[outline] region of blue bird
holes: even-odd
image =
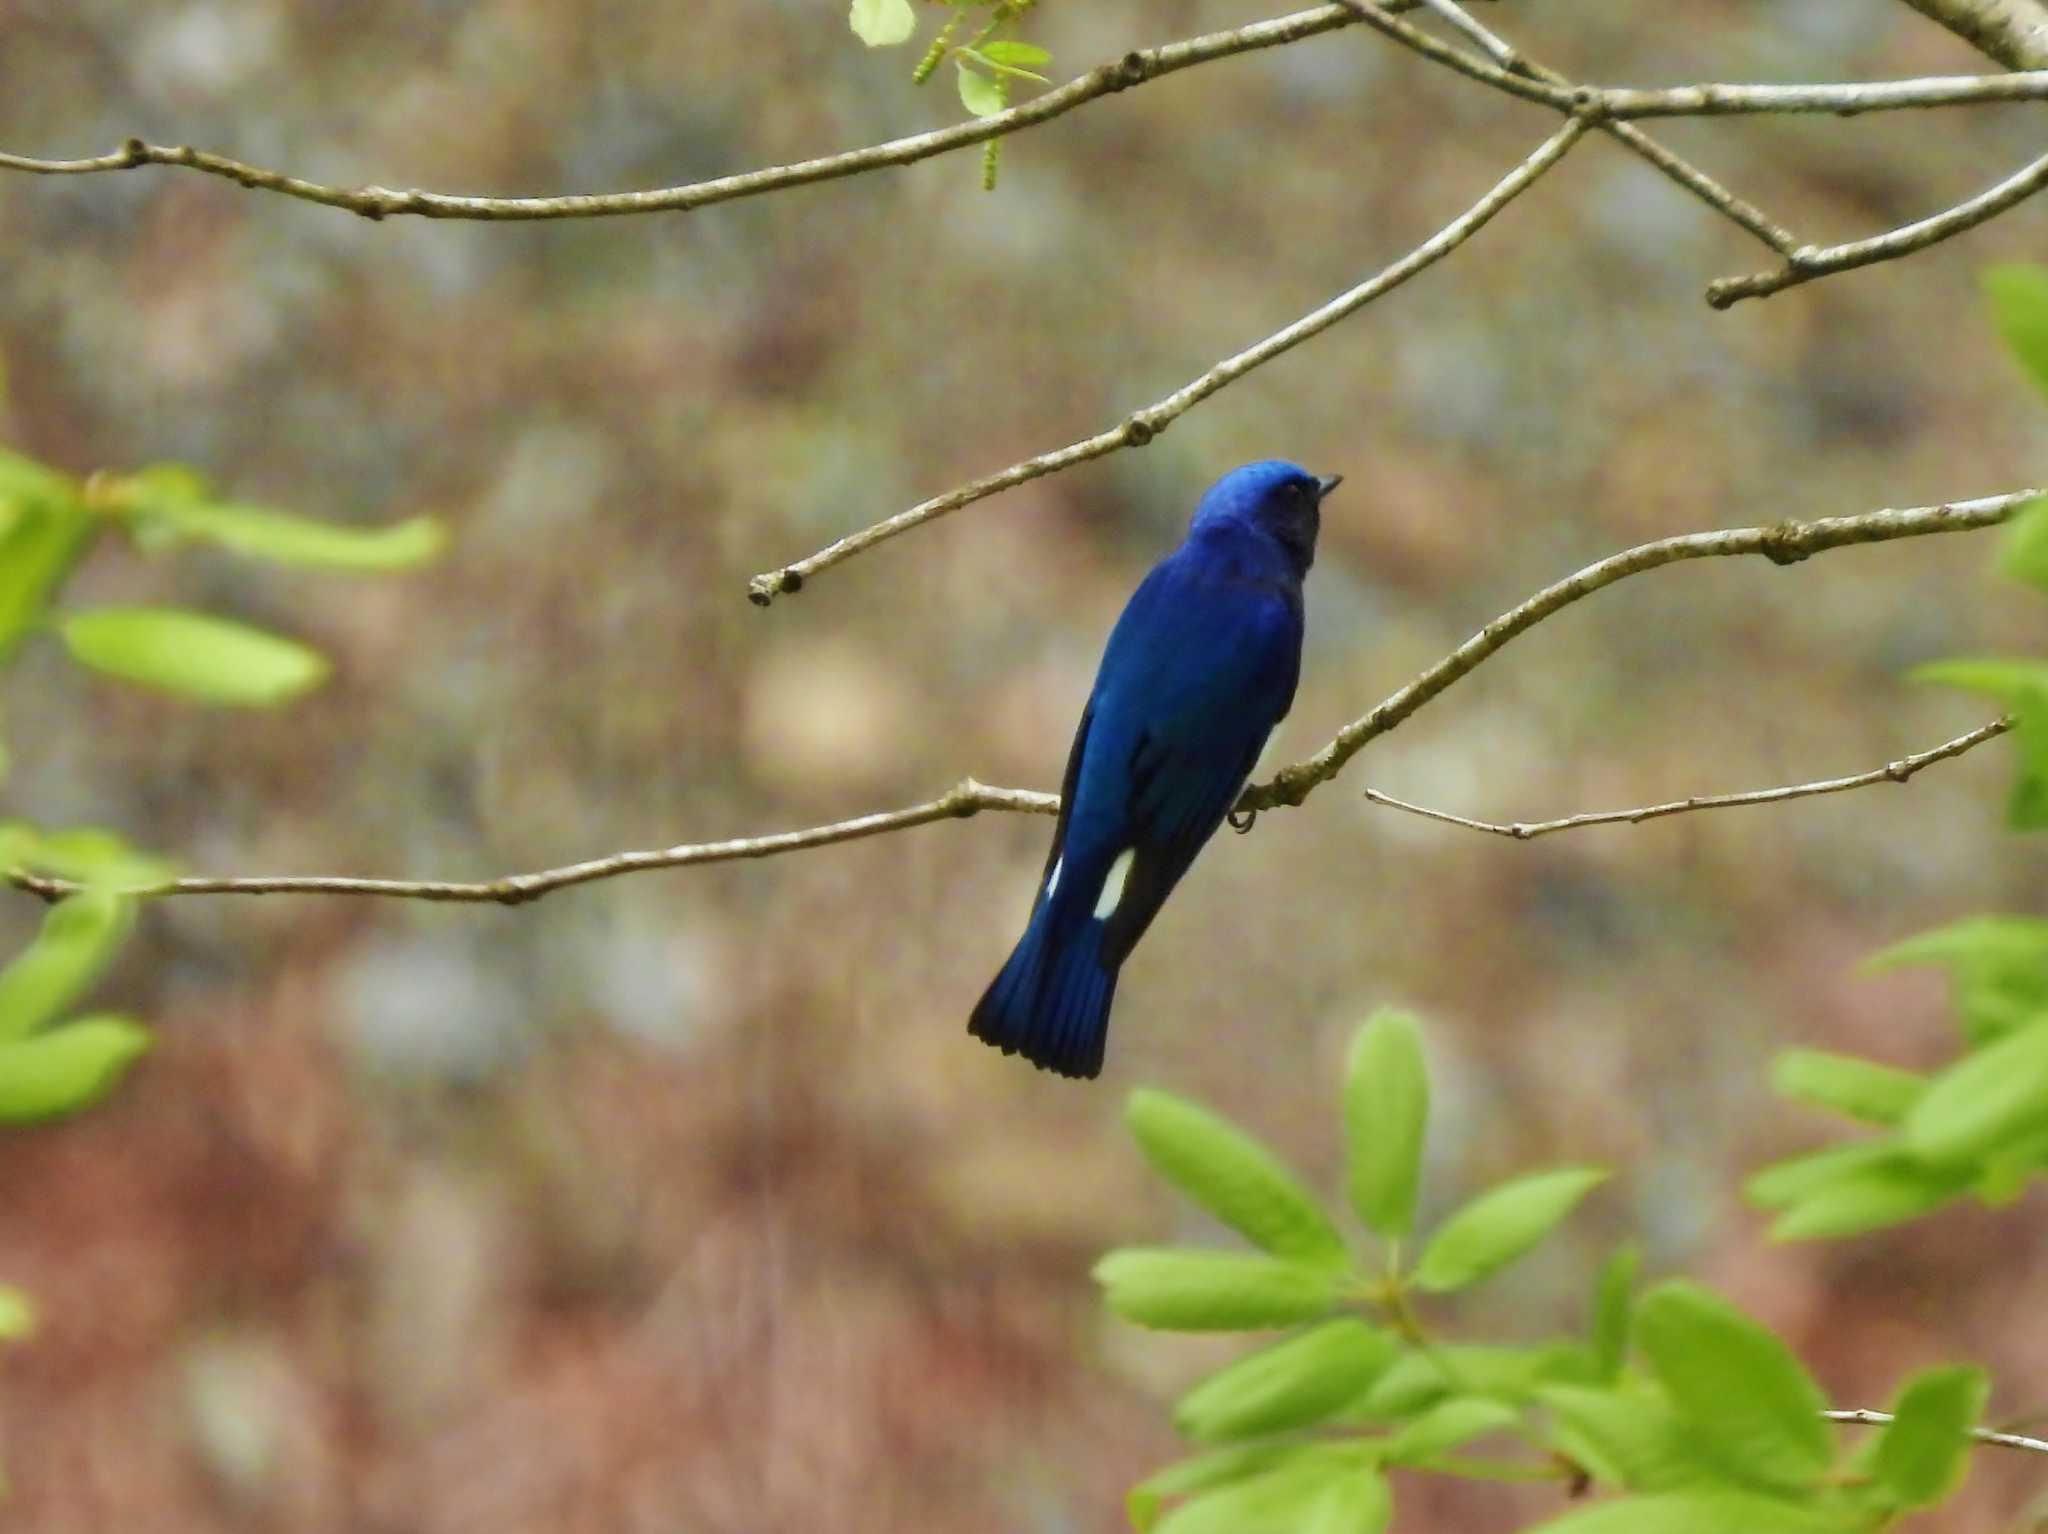
[[[1069,753],[1055,834],[1028,925],[1011,956],[973,1012],[968,1031],[988,1043],[1061,1075],[1092,1079],[1102,1067],[1108,1017],[1120,967],[1236,800],[1275,725],[1288,713],[1296,689],[1304,630],[1303,582],[1314,558],[1321,500],[1340,483],[1283,461],[1261,461],[1232,470],[1203,495],[1183,543],[1152,570],[1131,598],[1112,633]]]

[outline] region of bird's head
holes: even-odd
[[[1190,530],[1195,534],[1228,527],[1248,528],[1272,540],[1286,553],[1300,575],[1306,573],[1313,561],[1320,519],[1319,504],[1341,481],[1341,475],[1315,476],[1291,461],[1268,460],[1244,465],[1225,475],[1208,490],[1197,507]]]

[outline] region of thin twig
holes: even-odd
[[[1198,403],[1267,362],[1326,329],[1411,278],[1461,245],[1563,156],[1586,130],[1586,123],[1571,118],[1463,214],[1387,268],[1255,344],[1219,362],[1181,388],[1133,414],[1114,427],[1064,447],[1022,461],[944,493],[850,535],[791,565],[750,578],[749,600],[765,607],[779,594],[797,592],[811,576],[902,533],[1003,490],[1124,448],[1144,445]]]
[[[2039,1453],[2048,1453],[2048,1441],[1982,1428],[1971,1428],[1970,1435],[1977,1442],[1994,1446]],[[1894,1421],[1893,1414],[1869,1409],[1824,1410],[1821,1415],[1828,1420],[1836,1422],[1875,1425],[1885,1425]]]
[[[1767,296],[1822,276],[1911,254],[1982,224],[2048,186],[2048,155],[2043,156],[1984,192],[1941,213],[1867,239],[1826,247],[1806,246],[1786,253],[1786,263],[1778,269],[1714,281],[1706,291],[1709,304],[1723,310],[1744,299]]]
[[[79,175],[155,166],[189,169],[237,182],[243,186],[343,210],[375,220],[394,216],[503,221],[549,220],[681,211],[907,164],[995,139],[1049,121],[1096,99],[1192,67],[1250,51],[1283,45],[1351,24],[1356,19],[1340,4],[1327,4],[1273,19],[1123,54],[1050,91],[1000,113],[842,153],[665,188],[583,195],[528,197],[476,196],[370,186],[353,188],[317,182],[187,145],[157,145],[133,137],[114,151],[94,157],[64,160],[0,153],[0,169],[44,175]]]
[[[2048,68],[2048,8],[2034,0],[1906,0],[1907,4],[2012,69]]]
[[[1770,217],[1644,131],[1626,122],[1602,119],[1600,129],[1670,179],[1781,255],[1789,256],[1802,242]],[[1475,18],[1454,0],[1424,0],[1425,6],[1478,43],[1500,69],[1577,94],[1577,84],[1526,54]],[[1410,33],[1395,33],[1397,40],[1406,42]]]
[[[1852,544],[1993,525],[2040,493],[2028,491],[1976,501],[1666,539],[1616,555],[1540,592],[1499,618],[1346,730],[1318,755],[1284,770],[1271,783],[1246,790],[1240,810],[1299,804],[1367,741],[1392,728],[1535,623],[1616,580],[1662,564],[1714,555],[1759,553],[1780,563],[1794,563],[1818,551]],[[419,881],[331,876],[191,877],[135,888],[128,892],[144,898],[189,894],[332,894],[517,905],[562,888],[641,871],[765,857],[838,843],[988,811],[1053,815],[1059,807],[1057,795],[987,785],[968,778],[942,797],[908,807],[782,834],[623,853],[551,869],[476,882]],[[82,891],[79,883],[15,869],[0,875],[5,882],[49,901]]]
[[[437,902],[521,904],[559,889],[641,871],[761,858],[854,840],[944,820],[970,817],[984,810],[1040,814],[1057,813],[1058,796],[986,785],[969,778],[941,797],[917,805],[792,832],[623,853],[555,868],[477,882],[419,881],[338,876],[207,877],[181,878],[126,891],[140,899],[192,894],[315,894],[398,897]],[[4,876],[14,887],[53,901],[81,891],[85,885],[16,869]]]
[[[1995,719],[1937,747],[1899,759],[1862,774],[1763,790],[1711,796],[1699,796],[1626,810],[1585,813],[1545,821],[1500,823],[1477,820],[1403,801],[1373,788],[1364,793],[1369,801],[1443,823],[1526,841],[1555,832],[1602,824],[1638,824],[1652,819],[1694,811],[1774,803],[1845,791],[1884,782],[1904,783],[1929,764],[1961,755],[2013,727],[2010,716]]]
[[[1368,743],[1394,728],[1512,640],[1561,609],[1621,579],[1679,561],[1718,556],[1760,555],[1780,564],[1792,564],[1820,552],[1849,545],[1990,526],[2004,521],[2041,493],[2029,490],[1975,500],[1665,538],[1610,556],[1541,591],[1486,626],[1451,653],[1348,726],[1314,756],[1281,770],[1269,783],[1248,787],[1234,808],[1239,812],[1300,804],[1317,785],[1331,778]]]

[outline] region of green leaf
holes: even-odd
[[[963,46],[958,50],[959,58],[975,61],[996,76],[1028,80],[1040,84],[1051,84],[1045,75],[1001,61],[986,47]]]
[[[91,545],[99,526],[66,485],[61,495],[9,499],[4,483],[0,483],[0,509],[5,509],[4,530],[0,530],[0,663],[9,658],[22,640],[44,616],[52,598]]]
[[[1624,1390],[1568,1385],[1548,1385],[1537,1396],[1555,1415],[1554,1435],[1560,1452],[1605,1484],[1637,1491],[1658,1491],[1698,1483],[1709,1474],[1689,1450],[1684,1431],[1668,1401],[1643,1389]]]
[[[1390,1523],[1393,1510],[1391,1490],[1384,1476],[1371,1467],[1362,1467],[1330,1484],[1319,1496],[1298,1528],[1298,1534],[1380,1534]]]
[[[1274,1468],[1297,1458],[1303,1451],[1296,1445],[1236,1445],[1179,1460],[1134,1486],[1126,1498],[1127,1514],[1135,1534],[1147,1534],[1156,1524],[1165,1500],[1224,1485]]]
[[[1517,1406],[1531,1401],[1544,1383],[1590,1379],[1593,1365],[1589,1353],[1569,1343],[1535,1348],[1517,1348],[1481,1345],[1451,1345],[1403,1353],[1365,1394],[1345,1407],[1344,1418],[1366,1422],[1405,1421],[1453,1396],[1482,1397]]]
[[[2020,748],[2021,770],[2008,806],[2008,820],[2015,829],[2040,829],[2048,825],[2048,662],[1994,657],[1946,661],[1917,668],[1911,675],[1917,680],[1933,681],[1990,694],[2000,699],[2019,720],[2010,737]]]
[[[1903,1125],[1907,1141],[1915,1154],[1938,1164],[1954,1165],[1978,1161],[2000,1147],[2048,1127],[2048,1015],[1966,1057],[1936,1076]]]
[[[1325,1456],[1298,1451],[1292,1460],[1273,1470],[1236,1481],[1194,1497],[1170,1511],[1157,1525],[1157,1534],[1298,1534],[1311,1509],[1337,1480],[1351,1471]]]
[[[1467,1397],[1445,1400],[1405,1426],[1393,1439],[1385,1451],[1385,1462],[1398,1465],[1418,1465],[1485,1435],[1515,1427],[1520,1421],[1520,1413],[1509,1405],[1491,1399]]]
[[[59,901],[46,915],[38,937],[0,972],[0,1041],[24,1038],[55,1018],[94,983],[120,947],[132,925],[133,901],[104,891],[91,891]]]
[[[894,46],[907,41],[916,30],[916,17],[909,0],[852,0],[849,16],[849,23],[854,33],[869,47]]]
[[[1339,1273],[1260,1256],[1179,1249],[1125,1248],[1109,1253],[1096,1264],[1093,1276],[1105,1288],[1108,1307],[1124,1319],[1152,1328],[1187,1331],[1266,1329],[1321,1319],[1335,1306],[1344,1280]]]
[[[1765,1208],[1786,1208],[1852,1173],[1897,1158],[1901,1153],[1898,1141],[1892,1136],[1835,1145],[1772,1165],[1751,1176],[1744,1189],[1751,1201]]]
[[[97,1015],[65,1024],[28,1038],[0,1044],[0,1124],[31,1123],[76,1112],[105,1097],[150,1044],[149,1032],[129,1019]]]
[[[1367,1226],[1386,1238],[1401,1238],[1413,1231],[1429,1102],[1428,1081],[1416,1021],[1402,1013],[1383,1008],[1371,1017],[1357,1035],[1349,1055],[1344,1090],[1344,1116],[1349,1157],[1348,1190],[1354,1208]]]
[[[1052,56],[1049,51],[1037,45],[1015,40],[999,40],[982,44],[978,51],[992,61],[1022,69],[1039,69],[1049,64]]]
[[[1330,1321],[1236,1361],[1207,1378],[1182,1397],[1173,1414],[1176,1430],[1195,1441],[1214,1442],[1299,1428],[1322,1421],[1364,1391],[1401,1351],[1397,1340],[1354,1317]]]
[[[17,1288],[0,1286],[0,1340],[18,1340],[32,1333],[36,1319],[33,1305],[25,1293]]]
[[[1620,1247],[1603,1267],[1597,1284],[1592,1331],[1596,1378],[1609,1382],[1619,1379],[1625,1362],[1632,1323],[1634,1301],[1633,1292],[1641,1270],[1641,1251],[1633,1242]]]
[[[1845,1509],[1822,1509],[1722,1486],[1701,1486],[1599,1503],[1537,1526],[1530,1534],[1854,1534],[1869,1527],[1869,1519]]]
[[[1879,952],[1865,963],[1874,969],[1928,965],[1944,968],[1950,975],[1953,999],[1968,1038],[1974,1043],[1987,1043],[2048,1014],[2048,919],[2005,916],[1972,917],[1913,937]]]
[[[1816,1384],[1781,1340],[1713,1292],[1689,1281],[1671,1280],[1651,1288],[1637,1308],[1636,1340],[1697,1440],[1729,1476],[1783,1490],[1804,1491],[1815,1486],[1834,1460],[1834,1444],[1829,1425],[1818,1415],[1827,1405]]]
[[[1982,273],[1981,282],[1990,302],[1996,327],[2017,359],[2038,388],[2048,393],[2048,269],[2031,263],[1993,266]]]
[[[1006,92],[1000,79],[973,69],[964,60],[956,58],[956,70],[959,95],[963,106],[976,117],[990,117],[1000,113],[1007,108]]]
[[[1147,1158],[1163,1177],[1216,1217],[1272,1254],[1318,1265],[1341,1268],[1348,1260],[1344,1241],[1308,1191],[1267,1148],[1225,1120],[1189,1102],[1158,1090],[1140,1089],[1130,1095],[1124,1117]]]
[[[1956,1366],[1924,1370],[1909,1379],[1892,1407],[1894,1419],[1878,1437],[1871,1465],[1877,1477],[1903,1507],[1927,1507],[1947,1498],[1962,1478],[1972,1444],[1971,1430],[1983,1408],[1989,1385],[1983,1369]]]
[[[1972,1169],[1931,1167],[1897,1151],[1882,1159],[1847,1172],[1795,1199],[1771,1228],[1774,1240],[1794,1240],[1855,1235],[1910,1220],[1968,1192],[1973,1180]]]
[[[433,518],[418,517],[386,527],[360,528],[301,518],[258,507],[165,497],[134,499],[129,515],[148,522],[161,534],[208,542],[246,556],[282,564],[361,572],[410,569],[431,560],[446,546],[446,528]]]
[[[1416,1284],[1426,1290],[1441,1292],[1462,1288],[1487,1276],[1525,1254],[1568,1215],[1585,1194],[1609,1175],[1605,1170],[1578,1168],[1533,1174],[1502,1184],[1477,1197],[1453,1214],[1428,1242],[1414,1276]]]
[[[1919,1098],[1927,1085],[1925,1077],[1854,1057],[1807,1049],[1793,1049],[1780,1054],[1773,1067],[1772,1082],[1778,1094],[1865,1122],[1886,1126],[1898,1125]]]
[[[321,655],[301,644],[228,620],[174,609],[106,608],[77,614],[63,620],[59,628],[73,657],[84,665],[113,677],[211,703],[246,706],[270,706],[296,697],[324,680],[330,667]]]
[[[2007,575],[2048,591],[2048,497],[2031,502],[2019,512],[2011,524],[2000,559],[2000,569]]]
[[[74,827],[41,833],[17,821],[0,825],[0,840],[6,841],[7,864],[92,885],[118,889],[135,889],[163,883],[175,876],[175,865],[135,850],[113,832],[97,827]]]

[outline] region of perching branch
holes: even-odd
[[[1317,785],[1330,779],[1363,747],[1396,726],[1518,636],[1565,607],[1621,579],[1672,563],[1705,557],[1761,555],[1779,564],[1793,564],[1820,552],[1849,545],[1989,526],[2005,521],[2041,492],[2031,490],[1919,508],[1881,510],[1858,515],[1678,536],[1647,543],[1602,560],[1541,591],[1486,626],[1451,653],[1342,731],[1315,756],[1280,771],[1269,783],[1248,788],[1235,806],[1239,812],[1300,804]]]
[[[1626,810],[1584,813],[1546,821],[1499,823],[1477,820],[1406,802],[1372,788],[1364,792],[1369,801],[1436,821],[1521,840],[1587,826],[1622,823],[1637,824],[1652,819],[1694,811],[1773,803],[1840,792],[1884,782],[1904,783],[1930,764],[1960,755],[2012,728],[2014,720],[2008,716],[1995,719],[1939,746],[1897,760],[1862,774],[1769,789],[1712,796],[1699,796]]]
[[[1236,807],[1241,811],[1299,804],[1371,740],[1393,728],[1516,637],[1566,606],[1626,576],[1685,559],[1758,553],[1780,564],[1795,563],[1819,552],[1852,544],[1986,527],[2003,521],[2041,493],[2031,490],[1966,502],[1675,537],[1625,550],[1543,590],[1497,619],[1345,730],[1316,756],[1281,771],[1270,783],[1247,788]],[[985,785],[969,777],[946,794],[920,804],[792,832],[623,853],[550,869],[473,882],[422,881],[334,876],[190,877],[132,889],[140,899],[190,894],[326,894],[518,905],[559,889],[642,871],[766,857],[839,843],[988,811],[1053,815],[1059,808],[1057,795]],[[1776,797],[1831,791],[1909,776],[1934,760],[1959,754],[2006,727],[2000,720],[1935,750],[1848,781],[1766,792]],[[52,901],[82,891],[82,884],[13,869],[0,876],[14,887]]]
[[[937,496],[848,536],[799,561],[750,579],[749,600],[765,607],[780,593],[799,591],[809,577],[893,537],[1008,488],[1129,447],[1145,445],[1194,406],[1256,368],[1318,334],[1393,289],[1456,249],[1568,152],[1588,126],[1575,117],[1564,124],[1468,210],[1392,265],[1257,343],[1214,365],[1194,380],[1101,433],[1017,463]]]
[[[2048,1441],[1982,1428],[1972,1428],[1969,1435],[1977,1442],[1994,1446],[2048,1454]],[[1824,1410],[1820,1415],[1833,1422],[1875,1425],[1887,1425],[1893,1421],[1893,1414],[1869,1409]]]

